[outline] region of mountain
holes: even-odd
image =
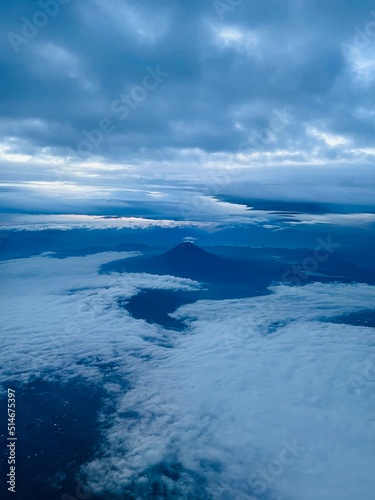
[[[218,266],[222,265],[225,259],[216,255],[206,251],[192,243],[188,242],[184,242],[159,256],[155,257],[154,262],[165,269],[171,271],[178,276],[191,277],[192,275],[201,277],[209,273],[216,275],[218,271]]]
[[[163,255],[168,256],[178,256],[182,255],[186,256],[201,255],[199,256],[208,255],[214,255],[202,249],[196,245],[190,242],[182,242],[182,243],[178,245],[172,249],[164,253]]]
[[[140,256],[111,262],[102,266],[101,273],[115,272],[144,273],[163,275],[172,275],[178,277],[187,278],[213,285],[217,288],[221,285],[228,287],[241,287],[246,295],[251,291],[265,290],[275,275],[275,271],[269,263],[253,262],[219,256],[205,250],[190,242],[183,242],[165,253],[151,256]]]

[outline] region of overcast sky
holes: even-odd
[[[237,184],[251,188],[254,184],[298,185],[298,197],[312,197],[309,185],[332,185],[335,189],[354,190],[354,199],[372,198],[375,184],[372,164],[374,159],[375,5],[367,0],[356,2],[287,0],[188,0],[84,0],[36,1],[0,2],[1,32],[0,56],[1,74],[0,148],[1,188],[4,194],[3,210],[36,210],[45,205],[46,197],[67,201],[74,198],[116,200],[178,200],[181,193],[192,190],[221,195]],[[286,190],[268,189],[268,196],[281,197]]]

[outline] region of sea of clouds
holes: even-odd
[[[375,436],[375,329],[334,323],[328,319],[374,307],[375,287],[363,284],[313,284],[302,287],[273,286],[269,295],[237,300],[201,301],[181,307],[175,314],[189,325],[185,332],[173,331],[135,319],[118,306],[118,299],[134,296],[142,288],[194,291],[203,285],[187,279],[143,274],[98,275],[100,265],[114,259],[130,257],[131,253],[107,253],[58,260],[47,255],[0,263],[1,281],[1,327],[0,382],[15,380],[26,382],[34,377],[65,380],[78,376],[103,386],[116,404],[116,412],[101,414],[102,440],[100,451],[94,460],[81,466],[82,478],[95,493],[102,496],[131,494],[136,498],[147,498],[158,483],[159,497],[163,492],[178,498],[320,500],[372,499],[375,486],[373,444]],[[115,375],[110,381],[104,376],[101,366],[110,362],[116,366]]]

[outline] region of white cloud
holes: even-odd
[[[186,467],[209,478],[208,492],[219,499],[219,490],[229,498],[252,498],[250,494],[262,474],[279,455],[285,441],[294,442],[305,448],[300,458],[266,485],[263,494],[268,490],[278,498],[313,500],[330,498],[351,499],[355,494],[370,500],[373,486],[370,436],[374,436],[375,429],[370,420],[375,401],[369,388],[358,397],[350,382],[351,370],[357,370],[370,355],[369,346],[374,339],[374,331],[364,328],[323,323],[318,320],[373,305],[375,289],[364,285],[318,285],[300,288],[276,287],[272,296],[230,301],[206,301],[181,308],[179,316],[192,318],[192,333],[180,338],[174,350],[161,360],[152,361],[148,371],[140,371],[137,387],[122,398],[119,410],[136,410],[142,417],[135,425],[116,417],[106,436],[105,455],[87,466],[92,486],[100,491],[114,484],[125,487],[130,480],[143,481],[141,470],[173,456]],[[207,463],[220,463],[224,470],[218,473],[213,466],[207,470]]]
[[[260,42],[259,35],[256,31],[250,30],[243,30],[236,26],[225,25],[225,26],[211,26],[214,38],[214,42],[221,50],[226,49],[233,49],[243,54],[256,58],[260,58],[259,45]]]
[[[2,278],[1,300],[2,320],[1,330],[4,338],[2,347],[0,375],[2,379],[12,372],[18,377],[26,380],[34,373],[42,374],[49,369],[67,370],[64,375],[69,376],[71,367],[84,353],[96,353],[99,345],[103,356],[112,352],[111,342],[127,336],[128,347],[144,343],[141,339],[142,335],[155,332],[156,328],[141,321],[132,320],[125,311],[120,311],[115,304],[118,297],[131,297],[141,288],[159,288],[188,290],[197,288],[198,284],[190,280],[171,277],[158,277],[140,274],[116,275],[98,275],[97,272],[101,264],[112,260],[131,257],[138,253],[126,253],[111,252],[82,258],[55,259],[44,256],[0,263],[0,271]],[[88,371],[84,367],[80,373]],[[30,362],[25,365],[25,358]]]
[[[359,390],[352,382],[352,376],[362,376],[364,363],[374,360],[374,329],[329,323],[322,321],[342,314],[374,307],[375,288],[367,285],[314,284],[303,287],[274,286],[271,295],[238,300],[203,301],[180,308],[176,315],[191,322],[188,333],[173,332],[131,317],[115,303],[119,296],[130,297],[143,287],[190,290],[199,285],[189,280],[165,276],[133,275],[96,275],[101,263],[133,254],[106,253],[82,258],[69,258],[62,261],[41,257],[0,263],[2,282],[1,297],[2,320],[1,382],[13,376],[23,381],[34,375],[67,377],[80,375],[102,384],[103,378],[97,366],[81,363],[83,358],[100,355],[103,360],[116,362],[119,378],[132,380],[132,388],[125,395],[117,384],[107,386],[117,404],[117,411],[104,422],[102,455],[85,467],[90,486],[96,490],[123,491],[131,483],[138,492],[148,491],[150,473],[144,471],[162,461],[181,463],[180,479],[175,482],[164,477],[164,482],[177,489],[180,498],[188,498],[187,490],[197,486],[197,478],[204,476],[208,483],[201,487],[215,498],[286,498],[293,500],[317,500],[330,498],[371,500],[375,484],[372,443],[375,436],[373,416],[375,410],[374,381]],[[286,465],[280,474],[269,475],[269,468],[295,439],[303,451]],[[173,349],[145,340],[145,336],[168,340]],[[137,412],[141,418],[131,421],[120,416],[124,410]],[[270,478],[266,485],[261,478],[264,471]],[[255,485],[264,490],[262,494],[254,492]]]
[[[33,156],[20,153],[13,152],[11,146],[5,142],[4,142],[0,144],[0,160],[6,161],[9,162],[26,162],[32,159],[32,157]]]
[[[349,65],[349,69],[351,73],[354,77],[357,84],[367,87],[372,85],[375,80],[375,57],[373,52],[373,48],[371,45],[368,50],[354,48],[347,53],[347,58]]]
[[[343,136],[339,135],[330,134],[320,130],[313,127],[309,127],[307,133],[308,131],[308,134],[321,140],[325,142],[325,144],[326,144],[331,147],[342,146],[349,144],[349,140]]]
[[[323,214],[325,215],[317,214],[303,214],[296,216],[292,215],[287,223],[291,225],[311,225],[322,224],[351,227],[362,227],[375,223],[375,214],[369,213],[357,213],[352,214]]]
[[[131,229],[164,228],[172,229],[173,228],[215,228],[215,223],[196,221],[184,221],[166,220],[148,219],[140,217],[118,217],[114,218],[102,216],[78,215],[73,214],[55,215],[24,215],[20,216],[16,214],[11,216],[6,216],[6,224],[0,226],[0,231],[20,230],[35,231],[45,231],[53,229],[58,230],[81,229],[122,229],[126,228]]]

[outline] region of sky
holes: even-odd
[[[119,213],[126,202],[157,204],[168,217],[169,207],[192,193],[207,195],[237,194],[244,190],[251,196],[276,198],[321,199],[341,201],[349,196],[354,204],[368,203],[374,196],[375,180],[372,167],[374,158],[375,12],[373,2],[306,1],[192,0],[188,2],[167,0],[82,0],[21,1],[1,1],[0,63],[1,67],[0,166],[1,211],[7,213]]]

